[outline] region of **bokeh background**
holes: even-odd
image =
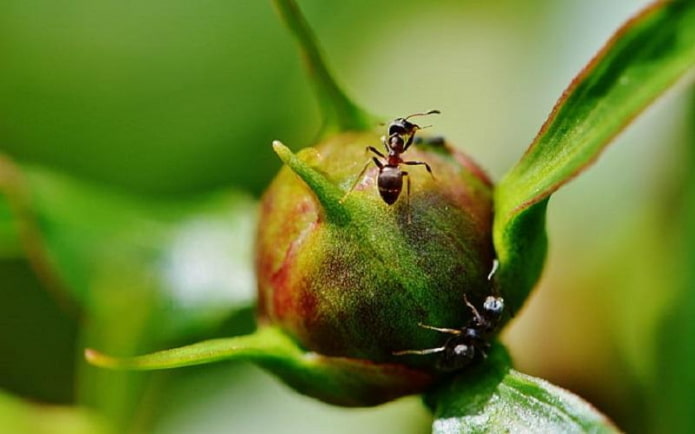
[[[0,203],[0,429],[15,432],[294,433],[429,432],[430,416],[416,397],[371,409],[337,409],[295,394],[254,366],[226,363],[151,374],[118,374],[87,367],[80,356],[86,344],[127,354],[250,330],[253,310],[241,307],[254,297],[250,257],[254,203],[280,165],[269,145],[276,138],[296,149],[312,144],[320,129],[321,117],[294,43],[269,1],[90,1],[5,0],[0,3],[0,151],[29,173],[30,185],[38,191],[38,224],[49,241],[47,258],[21,243],[22,222],[4,199]],[[695,382],[687,368],[695,333],[689,330],[692,249],[687,206],[692,202],[693,125],[692,86],[681,85],[652,107],[605,152],[598,164],[554,196],[549,207],[550,254],[542,283],[503,334],[519,370],[549,380],[585,397],[630,432],[663,432],[694,427],[688,413]],[[334,75],[356,101],[385,120],[434,107],[442,111],[431,132],[445,135],[499,179],[523,153],[564,88],[621,23],[647,3],[641,0],[527,1],[337,1],[301,0],[300,5],[320,40]]]

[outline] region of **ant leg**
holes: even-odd
[[[472,303],[470,303],[466,295],[464,293],[464,300],[467,306],[470,308],[479,324],[484,324],[485,320]]]
[[[420,128],[416,126],[416,127],[409,137],[405,144],[404,143],[403,152],[404,152],[408,150],[408,149],[412,144],[414,140],[415,134],[415,132]]]
[[[405,350],[392,352],[393,355],[401,356],[402,355],[424,355],[442,352],[446,350],[446,347],[442,346],[442,347],[420,350]]]
[[[389,141],[386,136],[382,136],[381,138],[382,144],[383,145],[386,152],[387,153],[391,152],[390,151],[389,145],[388,142]],[[384,158],[386,157],[381,156]],[[391,135],[389,138],[390,139]]]
[[[351,187],[339,201],[341,204],[346,200],[349,195],[354,189],[361,179],[366,171],[370,163],[368,160],[356,178],[354,182]],[[381,168],[383,165],[375,158],[373,158],[374,162],[378,165],[377,166]]]
[[[408,173],[409,172],[402,171],[402,176],[406,178],[406,210],[407,214],[408,224],[410,224],[412,220],[411,218],[410,205],[410,198],[411,184],[410,177]]]
[[[403,164],[414,166],[415,165],[424,165],[429,174],[431,175],[433,179],[435,178],[433,174],[432,170],[428,163],[421,161],[404,161]]]
[[[370,151],[382,158],[385,159],[387,157],[375,148],[371,146],[369,146],[365,149],[368,151]]]
[[[455,335],[459,335],[462,333],[461,330],[457,329],[445,328],[441,328],[427,325],[420,323],[417,325],[425,329],[437,331],[443,333]]]

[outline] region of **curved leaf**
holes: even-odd
[[[94,346],[122,354],[135,354],[215,332],[228,325],[234,326],[226,334],[249,330],[253,325],[252,315],[243,315],[251,304],[254,294],[251,253],[256,204],[246,196],[230,191],[189,198],[156,199],[135,196],[36,167],[21,167],[0,158],[0,194],[8,199],[17,222],[26,253],[38,275],[62,306],[82,317],[81,345]],[[127,431],[142,410],[138,405],[142,392],[155,393],[161,382],[128,373],[115,373],[84,368],[78,374],[78,394],[80,402],[98,410],[121,432]],[[229,322],[241,318],[244,322]]]
[[[343,131],[356,130],[369,130],[376,124],[371,115],[351,101],[338,85],[329,71],[315,37],[312,31],[294,0],[274,0],[275,5],[286,25],[298,42],[319,102],[324,119],[324,128],[329,132],[333,130]]]
[[[130,301],[124,299],[124,306],[136,299],[166,315],[158,328],[177,340],[184,334],[216,326],[232,312],[252,304],[255,290],[251,254],[256,207],[255,202],[246,196],[232,192],[221,192],[193,198],[157,200],[133,196],[35,167],[18,168],[7,160],[0,160],[0,192],[13,206],[28,256],[47,284],[75,304],[90,317],[102,311],[106,299],[113,304],[116,297],[130,297]]]
[[[494,230],[494,242],[499,256],[501,268],[498,277],[511,306],[518,309],[539,277],[546,251],[544,227],[545,206],[550,195],[592,163],[611,140],[643,110],[677,81],[695,67],[695,2],[689,0],[657,1],[622,26],[607,44],[571,84],[560,99],[532,144],[519,162],[499,183],[495,196],[496,212]]]
[[[426,398],[435,410],[434,434],[476,433],[493,432],[560,432],[564,433],[607,432],[620,432],[605,417],[583,400],[567,391],[542,380],[518,372],[510,368],[508,356],[498,347],[495,351],[485,362],[461,375]]]

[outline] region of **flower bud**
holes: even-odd
[[[259,291],[259,323],[278,326],[308,352],[324,356],[352,359],[385,369],[375,374],[373,394],[368,397],[346,397],[345,402],[360,405],[376,404],[406,392],[383,390],[384,376],[403,376],[402,383],[407,384],[409,372],[420,376],[416,388],[423,388],[444,374],[437,370],[438,354],[395,354],[403,351],[441,347],[447,336],[422,325],[459,329],[471,319],[472,311],[464,301],[464,294],[474,306],[480,306],[491,290],[487,277],[494,260],[491,232],[492,218],[492,185],[485,175],[468,157],[436,141],[411,146],[402,156],[405,161],[426,162],[432,169],[431,175],[423,164],[398,166],[407,173],[395,204],[389,205],[380,196],[377,182],[380,171],[364,148],[382,143],[377,135],[352,133],[339,135],[313,148],[305,149],[295,157],[280,144],[275,147],[286,163],[262,199],[257,242],[256,261]],[[296,378],[284,378],[289,383],[319,398],[333,402],[342,400],[323,396],[317,385],[300,387]],[[369,376],[361,376],[359,381],[367,383],[363,389],[369,391]]]

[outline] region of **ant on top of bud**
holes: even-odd
[[[377,181],[380,196],[386,204],[391,205],[396,202],[402,190],[404,177],[407,178],[406,190],[407,198],[407,204],[409,208],[410,188],[410,180],[409,173],[401,169],[400,165],[423,165],[429,173],[433,176],[431,168],[428,163],[421,161],[404,161],[401,156],[413,143],[417,130],[424,128],[408,120],[413,117],[440,114],[440,110],[431,110],[426,112],[412,114],[404,118],[397,118],[390,123],[387,129],[388,135],[381,138],[386,154],[381,152],[371,145],[366,148],[381,159],[372,156],[372,160],[379,170]],[[353,190],[364,174],[370,162],[368,162],[357,177],[353,185],[343,199]],[[408,220],[410,223],[410,213],[408,213]]]
[[[451,335],[442,346],[434,348],[421,350],[406,350],[394,352],[393,355],[424,355],[438,353],[442,354],[436,365],[439,370],[449,372],[459,370],[468,366],[473,362],[487,357],[487,352],[491,346],[490,341],[496,332],[504,311],[504,299],[497,295],[490,295],[486,298],[480,311],[464,296],[464,301],[471,311],[473,315],[466,325],[459,329],[441,328],[418,323],[420,327]],[[494,260],[492,269],[488,276],[488,280],[491,280],[498,266],[498,261]]]

